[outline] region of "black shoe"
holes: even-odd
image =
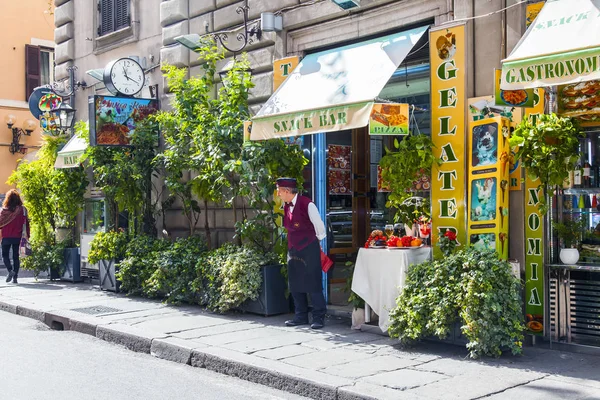
[[[9,271],[6,280],[7,283],[11,282],[12,278],[13,280],[14,273],[11,271]]]
[[[324,324],[322,320],[313,320],[313,323],[311,325],[311,329],[322,329],[324,326]]]
[[[15,275],[12,280],[13,283],[16,284],[18,283],[17,278],[17,276]]]
[[[308,325],[308,320],[305,321],[293,319],[294,320],[289,320],[285,321],[285,325],[289,327],[291,327],[303,325]]]

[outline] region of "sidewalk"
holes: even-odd
[[[0,310],[18,314],[41,321],[56,329],[74,330],[125,346],[134,351],[149,353],[157,357],[215,371],[315,399],[476,399],[488,396],[492,399],[600,399],[600,357],[555,351],[534,347],[525,348],[523,357],[504,356],[498,359],[469,360],[464,348],[427,342],[409,349],[402,349],[395,340],[376,334],[350,330],[349,320],[330,318],[323,330],[314,331],[307,327],[289,328],[282,323],[291,316],[262,317],[248,314],[215,315],[195,306],[168,306],[155,301],[106,292],[88,284],[77,284],[20,278],[18,285],[7,284],[0,278]]]

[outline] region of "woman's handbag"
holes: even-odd
[[[22,257],[26,257],[31,255],[32,253],[32,249],[27,236],[27,212],[25,208],[23,206],[23,212],[25,219],[22,230],[22,234],[20,243],[19,248],[19,256]]]

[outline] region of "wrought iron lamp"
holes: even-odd
[[[228,36],[226,32],[218,32],[213,34],[216,41],[220,42],[221,46],[230,52],[235,54],[244,50],[247,45],[253,43],[253,36],[258,40],[262,38],[262,32],[257,22],[248,30],[248,18],[249,6],[245,5],[236,8],[236,14],[243,14],[243,32],[239,32],[236,36],[238,41],[242,42],[241,46],[237,49],[233,49],[227,46]]]
[[[20,140],[23,135],[28,136],[35,130],[36,126],[36,122],[30,119],[26,119],[23,124],[22,128],[15,127],[17,119],[13,114],[10,114],[5,117],[5,122],[10,130],[12,131],[12,141],[9,146],[9,150],[12,154],[19,153],[25,154],[26,150],[25,145],[21,144]]]

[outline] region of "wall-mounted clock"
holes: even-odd
[[[119,94],[127,96],[133,96],[141,91],[145,82],[145,76],[144,71],[140,64],[134,60],[129,58],[120,58],[109,63],[104,69],[103,80],[106,87],[111,93],[115,95]]]

